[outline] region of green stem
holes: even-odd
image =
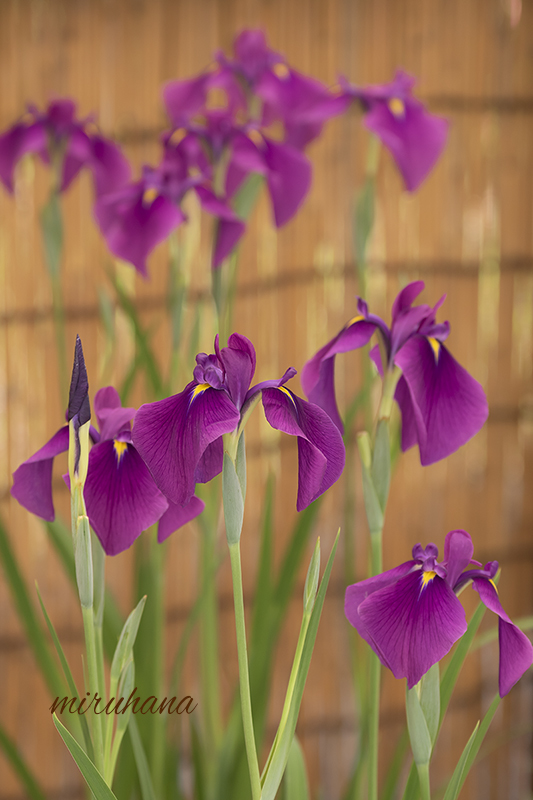
[[[245,742],[253,800],[261,800],[261,789],[260,776],[255,741],[251,701],[246,638],[243,593],[240,548],[239,541],[229,545],[233,587],[239,672],[241,708]]]
[[[422,800],[431,800],[430,784],[429,775],[429,763],[417,765],[418,776],[419,778],[419,784],[421,792]]]
[[[92,694],[100,689],[96,638],[95,631],[93,607],[82,607],[83,622],[85,637],[87,661],[88,683],[88,690]],[[100,714],[93,712],[91,716],[93,733],[93,741],[95,760],[95,765],[102,775],[104,774],[104,760],[103,737],[102,722]]]
[[[216,555],[215,549],[216,535],[215,523],[213,519],[201,519],[202,530],[201,545],[201,584],[204,588],[204,600],[200,624],[201,658],[201,676],[205,729],[209,752],[216,752],[222,737],[222,720],[218,668],[217,604],[216,583],[213,577],[215,571]]]

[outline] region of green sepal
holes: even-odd
[[[246,461],[244,430],[239,437],[237,447],[235,463],[235,467],[241,490],[242,496],[244,499],[246,495],[247,478]]]
[[[112,684],[117,684],[125,668],[133,656],[133,649],[144,607],[146,600],[146,595],[139,602],[135,609],[129,615],[124,625],[117,644],[112,663],[110,677]]]
[[[224,513],[227,540],[229,545],[238,543],[241,537],[244,512],[244,500],[241,487],[241,483],[234,463],[228,454],[224,452],[222,482],[222,486]]]
[[[54,713],[53,718],[54,724],[78,767],[83,777],[94,796],[95,800],[117,800],[115,795],[106,783],[101,774],[90,760],[81,747],[67,729]]]
[[[52,191],[47,202],[41,211],[40,220],[44,246],[45,260],[49,273],[52,278],[57,278],[61,265],[61,256],[63,245],[63,226],[61,208],[58,191]]]
[[[257,173],[251,173],[243,183],[234,197],[232,201],[232,205],[235,212],[242,220],[247,220],[249,217],[257,199],[258,194],[262,187],[264,180],[263,176]]]
[[[302,749],[297,736],[294,736],[290,749],[284,779],[284,800],[309,800],[309,787],[304,756]]]

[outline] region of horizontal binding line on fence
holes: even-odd
[[[343,264],[334,265],[326,271],[309,267],[281,272],[275,276],[243,284],[237,288],[236,296],[243,297],[313,283],[320,280],[356,276],[356,266],[353,261]],[[393,274],[401,272],[419,275],[445,275],[455,277],[472,279],[477,277],[484,266],[483,262],[477,261],[441,260],[427,260],[415,261],[403,259],[394,261],[384,261],[370,260],[367,265],[370,271],[381,270]],[[8,311],[0,315],[0,325],[33,323],[51,319],[53,315],[52,305],[41,308],[31,308]],[[533,273],[533,256],[510,256],[491,261],[491,265],[496,264],[499,271],[503,273]],[[65,317],[68,321],[99,318],[100,310],[97,304],[70,306],[65,308]],[[134,302],[135,308],[140,311],[160,310],[168,304],[168,295],[162,294],[147,298],[142,298]],[[211,296],[210,291],[190,290],[187,301],[194,304],[207,301]]]
[[[419,96],[418,99],[433,111],[454,112],[477,114],[491,111],[492,112],[508,114],[524,113],[528,114],[533,112],[533,96],[479,96],[448,95],[442,94]],[[139,144],[159,140],[162,129],[169,126],[166,117],[161,116],[159,126],[155,127],[122,128],[111,137],[122,144]]]
[[[497,552],[492,549],[490,556],[497,556],[497,560],[500,566],[508,566],[518,563],[528,563],[533,561],[533,545],[524,545],[511,547]],[[0,654],[4,655],[17,652],[24,651],[30,647],[25,636],[21,635],[10,635],[0,636]],[[165,613],[165,625],[173,625],[182,623],[186,621],[191,610],[191,605],[176,605],[168,608]],[[67,627],[57,629],[57,635],[64,646],[78,644],[84,641],[83,627]],[[346,589],[346,583],[344,579],[331,579],[326,599],[341,601],[344,597]],[[217,601],[219,612],[228,614],[232,612],[234,607],[233,592],[219,594]],[[301,603],[305,583],[301,582],[293,588],[292,597],[297,603]],[[254,600],[250,592],[245,590],[244,595],[245,606],[250,606]],[[489,560],[489,553],[480,552],[479,559],[483,564]]]

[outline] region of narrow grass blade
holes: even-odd
[[[26,791],[28,800],[47,800],[44,792],[39,785],[37,780],[21,755],[16,745],[0,723],[0,747],[14,771],[18,776]]]
[[[309,800],[309,787],[304,756],[303,752],[297,737],[295,736],[292,742],[284,778],[284,785],[285,791],[284,796],[285,800]]]
[[[60,660],[70,693],[72,697],[81,697],[78,691],[64,652],[57,634],[44,605],[43,601],[36,582],[36,590],[43,614]],[[73,719],[80,724],[83,737],[85,744],[85,749],[91,760],[94,756],[92,743],[88,725],[85,715],[73,715]]]
[[[479,729],[480,723],[478,722],[466,745],[458,762],[444,796],[443,800],[456,800],[462,785],[466,776],[465,772],[467,762]]]
[[[117,800],[116,796],[105,782],[102,776],[90,759],[67,729],[54,713],[53,718],[55,726],[72,756],[86,782],[93,794],[96,800]]]
[[[287,722],[279,737],[276,737],[273,747],[274,751],[269,759],[269,766],[263,777],[263,783],[262,800],[274,800],[284,773],[295,731],[303,693],[314,646],[323,605],[339,539],[340,530],[335,540],[317,595],[306,636],[294,689],[292,702]]]
[[[0,524],[0,560],[3,566],[6,579],[11,591],[18,615],[25,630],[28,643],[31,647],[39,667],[52,696],[57,696],[63,692],[64,686],[60,671],[52,656],[42,627],[38,620],[35,608],[20,570],[10,543],[8,535],[1,521]]]
[[[135,759],[141,788],[141,792],[143,800],[156,800],[147,759],[142,743],[135,718],[132,716],[130,720],[128,729],[129,731]]]

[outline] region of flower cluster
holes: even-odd
[[[473,559],[473,545],[470,535],[463,530],[455,530],[446,535],[443,562],[437,562],[438,550],[434,544],[428,544],[425,549],[419,544],[413,548],[413,559],[381,574],[348,587],[345,599],[345,613],[350,622],[397,678],[406,678],[411,689],[430,668],[447,654],[455,642],[466,632],[467,626],[464,610],[457,596],[465,588],[471,584],[486,607],[499,616],[499,693],[503,698],[533,662],[533,647],[529,639],[509,618],[500,603],[494,580],[499,565],[495,560],[483,566]]]
[[[62,192],[69,187],[82,168],[88,168],[92,174],[97,198],[124,184],[129,180],[131,171],[127,161],[116,144],[102,136],[97,130],[92,117],[82,120],[76,119],[76,106],[70,98],[52,101],[43,113],[32,105],[28,106],[27,114],[0,137],[0,179],[9,192],[14,192],[14,170],[19,160],[27,153],[37,154],[44,163],[52,165],[57,174],[57,189]]]
[[[180,394],[142,407],[136,412],[134,408],[122,408],[117,391],[111,385],[96,392],[94,404],[99,430],[90,427],[91,447],[84,493],[89,520],[107,554],[114,555],[126,550],[143,531],[158,521],[158,538],[160,542],[202,512],[205,504],[194,494],[196,483],[206,483],[221,472],[223,460],[223,435],[239,435],[251,409],[261,397],[267,419],[273,427],[297,437],[299,457],[299,481],[297,509],[302,510],[333,484],[344,469],[344,447],[341,436],[325,412],[295,395],[284,384],[297,373],[292,367],[279,379],[263,381],[250,388],[256,362],[254,346],[246,337],[233,333],[227,347],[220,349],[216,338],[214,355],[198,354],[193,379]],[[54,458],[69,449],[69,428],[66,424],[39,450],[15,471],[11,493],[27,510],[51,522],[55,516],[52,492],[52,471]],[[75,364],[70,404],[84,423],[89,423],[88,384],[80,344],[75,353],[81,354]]]
[[[334,372],[336,355],[362,347],[369,342],[373,334],[377,331],[381,346],[377,345],[369,353],[381,374],[390,373],[397,367],[402,371],[394,395],[400,408],[402,420],[401,444],[403,452],[418,443],[422,465],[428,465],[446,457],[454,452],[480,430],[488,415],[487,401],[482,387],[451,355],[444,343],[449,334],[449,322],[436,322],[436,312],[444,301],[444,297],[433,307],[424,304],[413,306],[414,301],[424,287],[423,281],[416,281],[407,285],[395,299],[392,310],[392,323],[390,329],[381,318],[369,312],[365,301],[358,299],[358,314],[343,327],[340,332],[305,364],[302,374],[302,386],[309,399],[327,411],[339,429],[343,429],[335,397]]]
[[[431,114],[412,95],[413,79],[400,70],[391,83],[360,88],[343,79],[335,90],[291,68],[283,56],[269,47],[261,30],[244,30],[236,37],[231,58],[218,51],[213,67],[190,79],[168,82],[163,89],[163,101],[172,127],[161,136],[162,154],[158,166],[144,166],[140,178],[132,180],[129,165],[117,146],[97,133],[92,119],[76,120],[73,100],[63,99],[52,102],[43,114],[31,105],[26,116],[0,136],[0,179],[11,192],[15,165],[25,153],[35,153],[56,169],[58,190],[65,191],[83,166],[91,169],[96,189],[95,217],[111,252],[132,264],[142,276],[147,277],[147,259],[154,248],[187,219],[180,205],[188,191],[194,191],[203,209],[217,221],[211,263],[216,269],[234,249],[245,231],[246,210],[237,203],[238,193],[251,175],[261,176],[269,192],[275,225],[280,228],[296,214],[310,189],[312,168],[304,151],[320,135],[326,121],[355,105],[363,110],[365,124],[391,151],[409,192],[416,189],[432,169],[445,145],[448,122]]]

